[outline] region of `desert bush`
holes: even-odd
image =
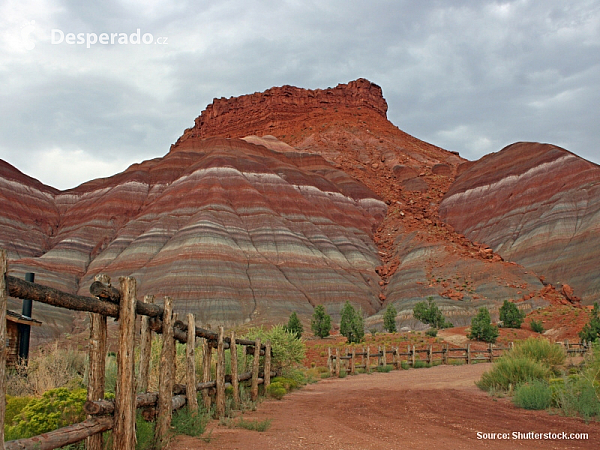
[[[413,315],[416,319],[437,329],[450,328],[454,325],[446,320],[441,311],[431,296],[427,298],[428,302],[420,302],[415,305],[413,309]]]
[[[498,327],[491,324],[491,318],[488,309],[483,307],[479,309],[477,316],[472,319],[470,331],[468,335],[469,339],[477,340],[492,343],[494,343],[499,335]]]
[[[501,306],[499,311],[500,315],[500,319],[503,323],[503,326],[507,328],[520,328],[523,321],[525,317],[525,313],[521,312],[514,303],[505,300],[502,307]]]
[[[245,420],[241,416],[239,420],[236,424],[237,427],[242,428],[253,431],[263,432],[268,430],[271,425],[271,419],[267,419],[260,421],[257,420],[253,421]]]
[[[341,311],[340,334],[347,338],[347,343],[358,343],[362,341],[364,337],[364,321],[361,310],[357,311],[353,308],[349,301],[346,302]]]
[[[589,342],[596,342],[600,337],[600,309],[596,301],[590,314],[590,318],[589,323],[585,324],[579,335],[582,341]]]
[[[272,361],[272,366],[274,370],[279,370],[289,367],[293,367],[299,364],[303,361],[305,354],[305,344],[292,333],[286,331],[282,325],[276,325],[267,331],[262,326],[250,329],[245,337],[254,340],[260,336],[262,344],[270,339],[271,343],[273,356]]]
[[[557,401],[558,405],[564,414],[568,416],[574,416],[579,415],[587,421],[594,417],[600,417],[600,409],[599,388],[590,380],[583,376],[574,376],[566,379],[563,386],[558,390]]]
[[[549,408],[551,406],[552,398],[552,392],[548,384],[542,380],[532,380],[532,381],[518,385],[514,394],[513,401],[518,407],[530,410],[541,410]]]
[[[546,339],[540,338],[528,338],[527,340],[516,343],[513,349],[508,352],[506,356],[516,358],[527,358],[538,362],[552,369],[556,369],[560,365],[564,364],[566,357],[566,353],[563,347],[552,343]]]
[[[292,312],[288,321],[288,324],[284,326],[285,330],[295,335],[297,339],[301,339],[303,331],[303,326],[298,317],[296,312]]]
[[[326,337],[330,335],[331,327],[331,317],[325,312],[325,308],[321,305],[317,305],[314,310],[314,312],[311,321],[311,329],[315,336],[322,338]]]
[[[517,357],[503,356],[496,361],[490,371],[485,372],[479,382],[475,383],[483,390],[489,391],[493,389],[498,390],[507,390],[514,389],[518,384],[534,380],[540,380],[547,379],[550,372],[549,368],[538,362],[528,358],[522,357]]]
[[[186,406],[173,413],[171,425],[175,434],[181,434],[194,437],[201,436],[206,430],[207,425],[210,420],[210,414],[201,409],[197,412],[191,412]]]
[[[383,366],[383,365],[381,366],[377,366],[376,371],[382,373],[388,373],[392,371],[393,370],[393,366],[391,365],[387,365]]]
[[[36,398],[32,399],[13,417],[12,422],[6,429],[6,439],[11,440],[30,437],[34,436],[85,420],[85,415],[82,408],[86,400],[87,393],[85,389],[78,389],[71,391],[65,387],[50,390],[44,393],[41,398]]]
[[[281,400],[288,391],[287,391],[282,382],[276,381],[275,381],[269,385],[267,389],[267,392],[270,397],[275,398],[279,400]]]
[[[387,308],[385,312],[383,317],[384,323],[384,329],[391,333],[395,333],[397,330],[396,321],[397,311],[394,306],[390,303]]]
[[[415,364],[414,362],[413,368],[417,369],[420,368],[429,368],[430,366],[429,364],[422,360],[415,360]]]
[[[426,336],[431,337],[436,337],[438,332],[439,331],[435,328],[430,328],[425,332]]]
[[[533,332],[540,333],[540,334],[544,332],[545,331],[544,328],[542,321],[531,320],[530,325]]]

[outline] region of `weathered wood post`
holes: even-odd
[[[567,353],[567,356],[570,348],[569,344],[569,340],[567,339],[565,339],[564,342],[564,346]]]
[[[493,351],[493,343],[489,343],[488,352],[489,350],[489,362],[492,363],[494,358]]]
[[[264,369],[264,385],[265,393],[271,382],[271,344],[270,340],[267,340],[265,346]]]
[[[471,345],[469,342],[467,345],[467,354],[466,358],[467,364],[471,364]]]
[[[377,364],[378,366],[382,366],[382,350],[381,346],[378,346],[377,352],[378,350]]]
[[[335,351],[335,356],[336,360],[335,365],[335,373],[336,377],[339,377],[340,375],[340,355],[339,348],[336,348]]]
[[[255,345],[254,352],[252,369],[251,390],[251,400],[256,401],[258,397],[258,382],[259,370],[260,358],[261,340],[259,336],[255,341]]]
[[[6,311],[8,296],[8,289],[6,277],[8,270],[8,258],[6,250],[0,248],[0,344],[2,344],[0,348],[0,450],[4,450],[4,421],[6,409],[6,383],[5,379],[6,371],[6,344],[5,346],[7,332],[6,325]]]
[[[433,361],[433,349],[432,345],[429,345],[428,350],[428,364],[432,365]]]
[[[366,359],[365,372],[368,373],[370,372],[370,346],[367,346],[366,351]]]
[[[443,352],[442,357],[444,366],[448,364],[449,344],[445,344],[442,349]]]
[[[350,368],[350,372],[353,376],[355,373],[355,365],[356,367],[355,360],[355,348],[353,345],[352,349],[351,360]]]
[[[240,405],[239,378],[237,347],[235,337],[235,331],[232,331],[231,334],[230,345],[231,365],[231,369],[233,396],[233,400],[234,408],[238,409]]]
[[[150,327],[150,322],[152,318],[148,316],[142,316],[141,320],[140,341],[140,356],[137,389],[139,393],[146,393],[148,390],[148,386],[150,370],[152,339],[152,331]],[[154,304],[154,295],[146,295],[144,298],[143,303]]]
[[[362,347],[361,361],[361,365],[366,369],[365,360],[366,351],[365,347]]]
[[[382,349],[383,354],[382,355],[382,364],[383,366],[387,366],[387,361],[386,348],[385,344],[383,344]]]
[[[218,418],[224,417],[225,413],[225,368],[224,345],[224,330],[223,326],[219,326],[218,331],[217,359],[216,372],[216,413]]]
[[[106,350],[107,328],[107,317],[96,313],[89,313],[90,325],[90,334],[88,374],[87,399],[89,401],[103,400],[105,392],[105,372]],[[86,441],[86,450],[102,450],[104,447],[102,432],[98,434],[88,437]],[[88,415],[88,420],[94,416]]]
[[[416,352],[415,349],[415,345],[412,346],[412,352],[410,346],[409,347],[409,351],[411,354],[411,364],[414,369],[415,363],[415,356]]]
[[[135,330],[136,280],[131,277],[120,277],[121,298],[119,312],[119,347],[117,359],[117,379],[115,393],[113,440],[114,448],[131,449],[135,448],[136,438],[135,430],[136,410],[134,341]]]
[[[174,349],[175,343],[173,335],[173,324],[172,301],[170,297],[166,296],[164,300],[164,305],[162,337],[162,346],[159,371],[159,383],[158,414],[155,429],[155,442],[159,448],[162,448],[166,442],[170,430],[172,415],[172,402],[174,357],[175,353]]]
[[[196,337],[195,333],[196,327],[196,322],[193,314],[188,312],[187,316],[188,328],[187,332],[186,355],[186,393],[188,409],[192,414],[196,414],[198,410],[198,406],[196,386],[196,375],[195,352]]]
[[[329,375],[332,376],[333,376],[333,369],[332,354],[331,349],[332,348],[328,347],[328,354],[327,363],[327,367],[329,371]]]
[[[212,348],[212,347],[207,339],[203,339],[203,373],[202,382],[205,383],[209,382],[211,377]],[[206,411],[209,412],[211,405],[211,397],[207,388],[202,390],[203,403]]]

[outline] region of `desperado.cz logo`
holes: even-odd
[[[51,44],[56,45],[65,43],[69,45],[85,45],[88,49],[93,45],[99,44],[102,45],[123,45],[132,44],[136,45],[143,44],[147,45],[151,44],[168,45],[168,37],[159,37],[155,39],[151,33],[147,33],[141,34],[139,27],[135,32],[130,34],[124,33],[100,33],[99,35],[95,33],[65,33],[59,29],[51,29]]]

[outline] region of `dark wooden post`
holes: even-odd
[[[89,369],[87,393],[87,401],[103,400],[105,392],[105,372],[106,350],[107,328],[107,321],[106,316],[94,313],[89,313],[90,325],[89,363],[88,365]],[[104,449],[102,432],[98,434],[88,437],[86,441],[86,450],[100,450]],[[94,416],[87,416],[90,419]]]
[[[6,383],[5,379],[6,371],[6,339],[7,335],[6,322],[6,311],[8,296],[8,290],[6,277],[8,270],[8,258],[6,250],[0,248],[0,450],[4,450],[4,421],[6,409]]]
[[[224,417],[225,413],[225,368],[224,345],[224,330],[223,326],[219,326],[218,329],[217,359],[216,372],[216,413],[218,418]]]
[[[265,392],[271,382],[271,344],[270,340],[267,340],[265,346],[264,369],[264,386]]]
[[[235,337],[235,331],[231,331],[231,336],[230,343],[231,369],[233,396],[233,400],[234,408],[238,409],[240,405],[239,378],[237,347]]]
[[[386,348],[385,344],[383,344],[382,349],[383,354],[382,357],[382,364],[383,366],[387,366],[387,361]]]
[[[205,383],[209,382],[211,377],[212,347],[206,337],[203,341],[203,375],[202,382]],[[206,411],[209,412],[211,405],[211,397],[207,389],[202,390],[203,403]]]
[[[327,367],[329,371],[329,375],[332,376],[333,376],[333,369],[332,354],[331,349],[332,348],[328,347],[328,354],[327,363]]]
[[[415,347],[413,344],[412,349],[412,353],[409,345],[409,352],[411,352],[411,362],[413,369],[415,365],[415,358],[416,350],[415,352]]]
[[[136,282],[135,278],[129,277],[120,277],[121,298],[119,312],[119,348],[117,360],[117,381],[116,385],[113,439],[114,448],[131,449],[135,448],[136,437],[135,432],[136,408],[134,343],[135,328]]]
[[[256,337],[253,359],[252,371],[251,388],[251,400],[256,401],[258,397],[258,383],[259,369],[260,359],[261,339]]]
[[[443,364],[446,365],[448,364],[449,345],[450,344],[445,344],[442,350],[443,352],[443,356],[442,354],[443,360]]]
[[[361,361],[361,365],[366,369],[365,359],[366,351],[365,347],[362,348]]]
[[[382,350],[381,346],[378,346],[378,357],[377,364],[378,366],[382,366]]]
[[[365,372],[368,373],[370,372],[370,346],[367,346],[366,351],[366,359]]]
[[[148,316],[143,315],[141,319],[140,351],[140,353],[138,380],[138,392],[144,393],[148,391],[148,385],[150,370],[152,339],[152,330],[150,327],[150,320],[153,320]],[[154,302],[154,295],[146,295],[143,301],[144,303],[153,304]]]
[[[493,362],[494,357],[493,352],[493,343],[489,343],[488,352],[489,350],[489,362]]]
[[[340,359],[340,355],[339,348],[336,348],[335,351],[335,356],[336,360],[335,365],[335,373],[336,377],[339,377],[340,373],[340,364],[341,360]]]
[[[155,428],[155,441],[158,447],[162,448],[168,439],[170,430],[172,415],[173,372],[175,350],[174,352],[175,343],[173,333],[173,324],[172,301],[171,297],[165,297],[164,301],[164,305],[162,337],[162,347],[160,360],[159,377],[158,415]]]
[[[196,335],[195,337],[196,322],[193,314],[188,312],[187,316],[188,328],[187,332],[186,355],[186,393],[188,409],[192,414],[196,414],[198,410],[198,406],[196,386],[196,372],[195,355]]]
[[[355,348],[353,345],[352,349],[351,360],[350,368],[350,372],[353,376],[355,373]]]
[[[466,358],[467,364],[471,364],[471,345],[469,342],[467,345],[467,354]]]

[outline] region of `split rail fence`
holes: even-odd
[[[156,418],[155,439],[160,447],[168,436],[173,411],[187,404],[192,413],[198,410],[197,392],[201,391],[204,407],[209,410],[214,397],[216,415],[221,418],[225,413],[225,391],[228,386],[232,386],[234,408],[240,404],[240,382],[250,381],[250,399],[256,400],[260,383],[267,387],[275,374],[271,370],[271,346],[269,341],[263,344],[260,339],[250,340],[236,338],[235,331],[225,337],[223,327],[219,327],[218,333],[198,327],[193,314],[188,314],[184,323],[173,312],[173,303],[171,297],[165,297],[163,306],[155,304],[153,296],[146,296],[143,301],[136,300],[136,279],[131,277],[120,277],[120,290],[111,286],[109,277],[98,275],[90,288],[93,297],[78,296],[9,276],[6,250],[0,249],[0,342],[6,341],[6,306],[8,296],[33,300],[68,309],[90,312],[89,375],[87,401],[83,407],[89,418],[83,422],[30,438],[4,442],[6,352],[0,350],[0,450],[30,449],[51,450],[85,440],[87,450],[103,450],[103,431],[112,430],[113,448],[127,450],[136,448],[135,426],[137,409],[142,408],[145,419]],[[107,317],[118,318],[117,384],[114,400],[105,400],[105,367],[107,343]],[[162,334],[162,347],[159,366],[159,392],[147,392],[150,368],[152,333]],[[176,341],[186,344],[186,385],[174,385]],[[203,339],[202,381],[196,381],[195,349],[197,337]],[[247,355],[254,355],[250,372],[238,374],[238,357],[237,346],[241,346],[244,360]],[[134,352],[137,316],[141,316],[139,368],[136,381]],[[216,379],[211,380],[212,351],[216,350]],[[231,374],[226,374],[225,349],[230,351]],[[264,354],[262,371],[259,363]]]
[[[327,367],[331,376],[340,376],[343,362],[345,373],[355,374],[357,369],[363,369],[368,373],[372,367],[375,371],[378,367],[390,365],[400,370],[403,362],[411,367],[415,367],[417,361],[429,364],[439,363],[446,365],[455,360],[470,364],[477,362],[493,362],[495,358],[501,357],[501,353],[514,347],[514,343],[510,342],[508,346],[496,346],[490,343],[486,349],[474,349],[469,342],[465,348],[450,348],[448,344],[443,345],[439,350],[433,350],[432,344],[425,348],[417,349],[415,345],[409,345],[406,352],[401,352],[399,347],[392,347],[387,350],[385,345],[378,347],[376,352],[371,353],[371,348],[368,346],[357,352],[354,347],[350,350],[346,349],[342,355],[337,347],[334,352],[328,347]],[[590,346],[586,342],[572,343],[567,340],[556,344],[564,346],[568,356],[582,355],[589,351]],[[372,365],[371,358],[377,358],[377,362]],[[360,365],[357,361],[360,356]]]

